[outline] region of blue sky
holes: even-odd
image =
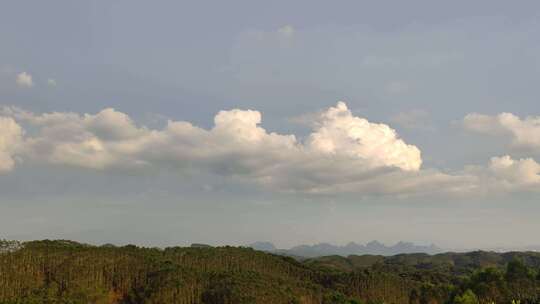
[[[280,246],[327,241],[332,243],[365,242],[376,239],[389,243],[404,240],[458,248],[535,245],[540,181],[540,116],[538,80],[540,76],[539,5],[534,1],[457,1],[438,3],[431,1],[277,1],[267,2],[245,1],[210,2],[180,1],[15,1],[3,3],[0,13],[0,226],[4,238],[69,238],[92,242],[130,242],[153,245],[187,244],[194,242],[242,244],[267,239]]]

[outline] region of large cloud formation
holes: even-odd
[[[343,101],[313,117],[311,133],[302,140],[294,136],[269,132],[261,127],[262,115],[259,111],[234,109],[220,112],[214,117],[214,126],[210,129],[203,129],[185,121],[169,121],[163,129],[151,129],[136,124],[128,115],[110,108],[105,109],[96,114],[83,114],[59,112],[36,114],[13,108],[3,108],[0,123],[0,166],[5,172],[13,169],[16,157],[27,164],[38,163],[70,166],[94,170],[133,170],[160,169],[192,174],[207,173],[224,176],[276,190],[315,193],[351,192],[368,195],[379,194],[404,195],[442,193],[473,193],[489,181],[504,182],[512,189],[540,185],[537,165],[532,159],[514,161],[510,157],[494,158],[489,168],[472,167],[462,172],[449,174],[433,169],[423,169],[420,149],[401,140],[395,130],[384,124],[373,123],[363,118],[354,116]],[[28,129],[24,136],[22,126]]]
[[[540,117],[527,117],[523,119],[511,113],[502,113],[494,116],[474,113],[470,113],[464,118],[463,123],[465,128],[479,133],[495,135],[509,135],[512,139],[514,145],[520,147],[531,148],[540,151]]]

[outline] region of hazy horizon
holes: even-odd
[[[99,244],[111,243],[157,246],[186,245],[193,243],[243,245],[258,241],[269,241],[281,248],[326,242],[331,244],[366,243],[374,239],[389,245],[401,241],[458,249],[539,246],[540,210],[540,42],[535,39],[540,33],[540,3],[526,0],[517,4],[506,1],[457,1],[441,3],[416,0],[404,2],[374,1],[274,1],[267,3],[240,1],[209,3],[183,1],[126,1],[82,2],[54,0],[46,1],[9,1],[0,13],[0,239],[68,239]]]

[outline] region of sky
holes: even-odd
[[[0,17],[0,238],[21,239],[65,238],[98,244],[107,243],[165,246],[197,243],[242,245],[257,241],[271,241],[279,247],[326,242],[341,244],[378,240],[389,245],[402,240],[448,248],[484,248],[538,245],[540,198],[540,4],[536,1],[358,1],[98,1],[4,1]]]

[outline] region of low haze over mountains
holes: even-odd
[[[399,242],[394,245],[388,246],[377,241],[372,241],[364,245],[353,242],[351,242],[344,246],[334,245],[327,243],[322,243],[311,245],[301,245],[293,247],[289,249],[279,249],[269,242],[256,242],[248,246],[257,250],[287,255],[307,257],[315,257],[333,255],[347,256],[352,255],[363,255],[367,254],[374,255],[382,255],[387,256],[406,253],[421,253],[434,254],[443,252],[443,250],[435,245],[432,244],[428,246],[418,245],[408,242]]]

